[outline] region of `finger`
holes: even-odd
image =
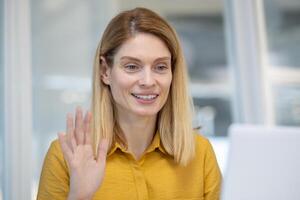
[[[91,144],[91,122],[92,116],[91,112],[88,111],[85,116],[84,125],[85,141],[84,140],[85,144]]]
[[[72,145],[73,152],[75,152],[77,145],[76,140],[74,136],[72,136],[71,141],[71,147]]]
[[[84,139],[83,122],[83,118],[82,109],[79,107],[77,107],[76,111],[75,128],[75,135],[76,141],[78,145],[80,144],[84,144]]]
[[[67,124],[66,130],[67,134],[67,143],[70,148],[72,151],[73,153],[75,148],[72,141],[74,140],[74,124],[73,115],[70,113],[68,113],[67,116],[66,124]],[[76,145],[76,142],[75,143]]]
[[[71,159],[73,154],[71,149],[67,143],[67,139],[65,134],[63,132],[59,132],[58,135],[59,142],[62,150],[62,152],[64,156],[68,163]]]
[[[108,148],[108,140],[106,139],[102,139],[100,142],[99,147],[98,145],[98,149],[97,162],[103,163],[103,167],[105,165],[106,161],[107,154]]]

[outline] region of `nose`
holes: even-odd
[[[155,78],[153,73],[151,69],[147,69],[143,70],[143,71],[141,75],[141,77],[139,81],[139,85],[142,86],[146,87],[150,87],[155,85]]]

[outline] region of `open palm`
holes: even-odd
[[[105,170],[106,162],[106,156],[107,152],[108,144],[107,140],[103,139],[100,143],[98,147],[98,154],[95,158],[93,151],[91,141],[90,125],[92,116],[90,112],[87,112],[83,120],[83,114],[81,108],[77,108],[76,110],[75,127],[72,114],[68,114],[67,119],[67,132],[58,134],[60,143],[65,160],[66,159],[70,172],[70,190],[68,198],[69,200],[78,199],[91,199],[96,191],[100,187],[103,180]]]

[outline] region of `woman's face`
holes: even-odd
[[[167,99],[172,79],[171,60],[171,54],[164,42],[154,35],[143,33],[139,33],[123,43],[115,55],[114,59],[114,63],[112,67],[106,68],[106,71],[102,77],[103,82],[108,85],[110,85],[111,90],[118,112],[122,116],[132,114],[139,116],[154,116],[161,110]]]

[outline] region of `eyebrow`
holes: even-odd
[[[121,60],[128,59],[133,60],[137,62],[143,62],[139,59],[134,57],[128,56],[124,56],[119,59]],[[171,60],[171,57],[167,57],[169,56],[165,57],[162,57],[155,59],[155,62],[159,61],[170,60]]]

